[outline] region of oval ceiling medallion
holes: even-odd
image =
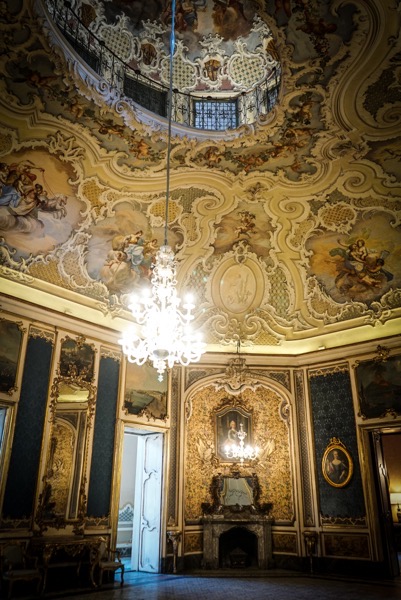
[[[214,302],[221,308],[232,314],[245,314],[261,304],[264,293],[264,281],[263,274],[258,264],[248,258],[245,263],[238,263],[233,257],[222,263],[216,271],[212,283],[213,297]]]

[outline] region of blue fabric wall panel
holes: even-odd
[[[14,437],[2,512],[4,517],[13,519],[26,518],[32,516],[37,481],[46,408],[52,352],[52,344],[48,341],[41,338],[30,338],[28,342]]]
[[[348,371],[340,371],[312,376],[309,383],[312,407],[316,458],[321,513],[326,516],[359,518],[365,516],[365,508],[358,455],[355,420],[350,380]],[[354,463],[354,472],[349,484],[343,488],[336,488],[330,485],[324,478],[321,467],[323,454],[332,437],[340,439],[350,453]]]
[[[113,358],[100,358],[100,365],[97,396],[90,478],[89,482],[88,505],[87,514],[92,517],[100,517],[108,515],[110,510],[110,504],[115,433],[117,399],[118,397],[119,369],[120,365]]]

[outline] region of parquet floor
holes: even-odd
[[[204,575],[163,574],[157,575],[129,572],[125,576],[125,585],[120,588],[118,575],[114,583],[106,583],[100,589],[64,595],[59,593],[54,595],[46,594],[44,598],[63,598],[70,597],[74,600],[269,600],[401,600],[401,579],[377,581],[342,579],[285,573],[281,572],[272,573],[265,577],[247,577],[242,576],[228,577],[216,574]]]

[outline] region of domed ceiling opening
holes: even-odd
[[[173,64],[173,121],[198,129],[217,130],[233,129],[265,119],[277,101],[281,74],[280,64],[271,30],[252,0],[177,0],[176,5],[175,28],[176,43]],[[48,8],[68,39],[84,60],[100,75],[120,87],[122,93],[144,107],[165,117],[170,64],[171,1],[142,2],[93,0],[89,2],[80,0],[71,3],[71,13],[68,7],[54,4],[48,0]]]

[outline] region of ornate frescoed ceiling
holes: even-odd
[[[241,339],[242,346],[253,352],[296,354],[340,344],[401,333],[401,143],[400,12],[397,0],[377,3],[373,0],[254,2],[193,1],[184,3],[193,13],[176,31],[182,59],[190,76],[183,89],[237,89],[250,84],[249,73],[235,80],[229,67],[231,58],[250,64],[252,74],[281,64],[281,90],[274,110],[252,124],[224,134],[173,127],[169,240],[177,254],[179,287],[192,289],[197,299],[197,324],[212,350],[227,349]],[[41,304],[117,329],[123,326],[129,294],[149,279],[155,251],[163,241],[167,135],[165,120],[147,112],[97,75],[69,45],[51,19],[42,0],[8,1],[1,3],[0,180],[0,291],[32,301],[39,292]],[[155,17],[168,10],[168,3],[78,0],[71,4],[81,19],[127,60],[150,75],[164,77],[168,26]],[[222,57],[217,69],[208,75],[204,68],[207,51]],[[196,85],[187,84],[195,72],[199,75]],[[242,19],[231,20],[236,10]]]

